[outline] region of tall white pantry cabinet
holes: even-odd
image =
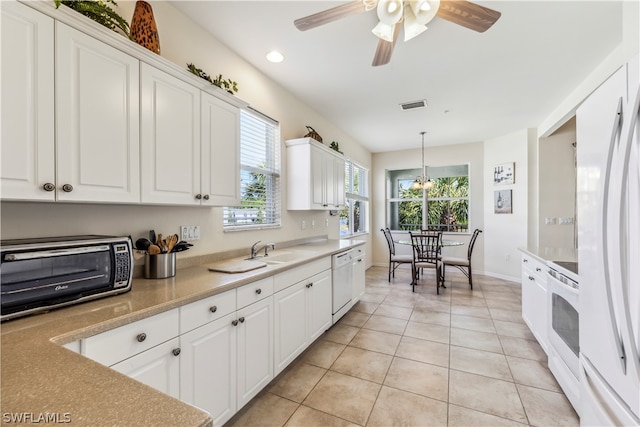
[[[240,108],[246,107],[246,103],[212,86],[207,82],[64,6],[58,9],[45,2],[22,3],[4,0],[0,5],[2,24],[2,123],[0,193],[1,200],[65,202],[117,203],[212,206],[237,205],[240,201],[239,153],[240,135]]]

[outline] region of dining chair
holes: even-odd
[[[411,264],[413,261],[413,255],[397,255],[395,251],[395,246],[391,232],[388,227],[381,230],[386,238],[389,250],[389,261],[388,280],[390,283],[392,275],[395,279],[395,269],[402,264]]]
[[[442,280],[444,281],[446,269],[446,266],[452,266],[458,268],[464,274],[468,277],[469,281],[470,289],[473,289],[472,276],[472,264],[471,262],[473,249],[478,236],[483,230],[475,229],[470,240],[467,252],[467,258],[451,257],[442,257]]]
[[[415,286],[419,277],[421,269],[430,268],[435,269],[436,276],[437,294],[439,294],[439,290],[441,286],[442,276],[441,272],[442,268],[441,259],[442,261],[441,249],[442,232],[414,233],[410,232],[413,250],[412,275],[412,289],[415,293]]]

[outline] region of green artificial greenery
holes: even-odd
[[[62,4],[86,16],[104,26],[116,32],[120,30],[128,37],[130,37],[130,28],[129,23],[111,8],[109,4],[117,6],[116,1],[112,0],[54,0],[57,9]]]
[[[337,152],[341,154],[343,154],[343,153],[339,148],[339,143],[335,141],[332,141],[330,145],[330,148]]]
[[[206,73],[201,69],[196,67],[194,64],[190,63],[191,64],[187,64],[187,68],[190,72],[199,77],[222,89],[226,90],[229,94],[235,94],[238,90],[238,83],[229,79],[224,79],[220,73],[214,80]]]

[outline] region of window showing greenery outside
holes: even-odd
[[[345,208],[339,212],[340,218],[340,237],[364,233],[368,231],[367,227],[368,195],[367,183],[368,170],[350,161],[345,161]]]
[[[258,113],[242,110],[241,114],[240,139],[240,161],[241,165],[240,178],[241,205],[234,207],[225,207],[223,213],[223,223],[225,229],[241,229],[280,226],[280,181],[279,166],[280,162],[279,151],[280,141],[278,123],[267,119]]]
[[[393,230],[415,230],[428,229],[449,232],[467,232],[469,221],[469,186],[468,165],[456,165],[440,167],[427,167],[427,175],[433,183],[433,187],[428,190],[413,189],[412,185],[416,177],[422,175],[421,169],[397,170],[387,170],[387,192],[388,226]]]

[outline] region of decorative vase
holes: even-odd
[[[145,1],[137,0],[130,27],[130,33],[131,37],[135,42],[159,55],[160,53],[160,44],[159,37],[151,5]]]

